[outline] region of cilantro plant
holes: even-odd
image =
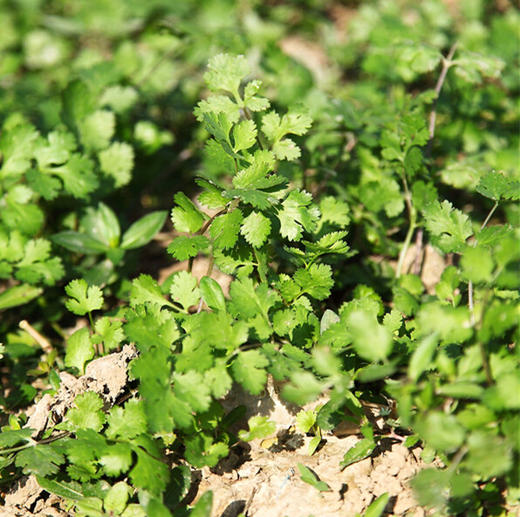
[[[0,49],[7,56],[0,64],[0,358],[11,388],[0,399],[3,410],[0,438],[0,481],[5,487],[32,473],[43,490],[61,496],[79,516],[210,515],[212,495],[208,492],[190,507],[191,470],[217,466],[238,444],[271,435],[276,427],[263,416],[250,417],[247,429],[236,430],[244,408],[225,411],[222,399],[238,384],[255,397],[264,391],[269,375],[282,384],[281,398],[301,406],[325,394],[328,402],[313,410],[301,410],[296,419],[299,432],[312,434],[307,454],[313,454],[341,420],[360,426],[360,440],[338,460],[338,469],[379,453],[388,441],[421,448],[427,467],[411,481],[419,504],[442,515],[503,515],[519,503],[519,269],[518,78],[518,13],[501,5],[462,1],[457,16],[441,1],[410,2],[376,1],[357,6],[344,35],[336,3],[305,1],[315,15],[312,20],[289,2],[270,7],[248,2],[158,2],[136,6],[116,0],[93,7],[25,4],[19,11],[0,2],[0,12],[7,28],[0,35]],[[37,433],[28,428],[25,409],[43,396],[59,394],[63,371],[80,378],[97,358],[128,349],[134,350],[125,391],[116,401],[90,389],[76,396],[70,407]],[[131,250],[145,247],[164,226],[168,207],[173,231],[158,267],[184,261],[186,266],[159,283],[153,246],[144,248],[141,263]],[[309,61],[293,42],[310,35],[328,59]],[[330,489],[302,461],[298,466],[300,478],[321,491]],[[365,515],[382,515],[390,498],[386,493],[371,504]],[[376,427],[365,411],[366,403],[377,403],[382,424]],[[227,291],[213,278],[216,269],[232,277]],[[200,279],[193,265],[203,256],[208,267]],[[285,33],[298,36],[287,44]]]

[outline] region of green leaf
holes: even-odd
[[[159,286],[155,280],[151,276],[142,274],[138,278],[133,280],[130,292],[130,305],[135,306],[139,304],[150,303],[156,304],[161,307],[165,305],[172,307],[175,307],[172,303],[165,299]]]
[[[258,350],[247,350],[239,353],[231,366],[232,372],[234,379],[253,395],[258,395],[264,388],[267,378],[267,374],[265,368],[269,362],[267,358]]]
[[[331,490],[328,484],[322,481],[320,481],[316,474],[303,464],[299,463],[298,462],[297,466],[300,473],[301,480],[310,485],[321,492],[325,491],[329,491]]]
[[[224,359],[217,359],[215,362],[215,366],[205,371],[204,376],[205,382],[210,386],[212,395],[218,399],[224,397],[231,389],[233,381],[228,372],[227,366]]]
[[[190,517],[210,517],[212,509],[213,503],[213,495],[212,491],[207,491],[201,496],[199,500],[192,509],[190,513]]]
[[[54,167],[51,171],[53,175],[57,175],[61,180],[66,191],[76,198],[84,199],[99,186],[99,182],[93,170],[94,166],[92,160],[81,154],[75,153],[70,158],[68,162],[58,167]]]
[[[317,416],[316,411],[312,410],[300,410],[296,416],[296,427],[300,432],[304,433],[308,433],[315,424]]]
[[[291,161],[295,160],[301,156],[301,150],[291,139],[285,138],[273,144],[272,150],[276,158],[280,160],[286,160]]]
[[[271,221],[260,212],[252,211],[242,222],[240,232],[245,238],[248,243],[257,248],[261,247],[269,236],[271,231]]]
[[[0,448],[9,448],[14,446],[22,442],[26,442],[30,441],[33,430],[31,429],[24,428],[14,430],[8,429],[4,429],[0,434]]]
[[[466,241],[472,234],[471,222],[467,216],[457,209],[454,209],[450,202],[444,200],[442,204],[437,201],[426,206],[423,212],[425,219],[425,224],[427,229],[436,239],[435,243],[445,252],[459,251],[465,245]]]
[[[241,82],[251,71],[246,58],[242,55],[235,56],[227,54],[218,54],[210,59],[208,65],[208,70],[204,75],[204,79],[209,88],[214,91],[224,90],[233,94],[238,94],[238,90]]]
[[[461,264],[464,278],[476,284],[489,282],[492,280],[492,276],[494,265],[490,249],[479,246],[477,247],[467,247],[464,251],[461,258]]]
[[[55,444],[37,445],[24,449],[17,454],[15,462],[18,467],[22,468],[25,474],[34,474],[45,477],[56,474],[59,470],[60,465],[64,464],[64,455],[58,451]]]
[[[244,106],[250,110],[254,112],[263,111],[269,108],[270,104],[269,100],[265,98],[255,95],[259,90],[262,84],[260,80],[254,80],[247,83],[244,88]]]
[[[169,476],[169,471],[168,466],[147,454],[143,449],[136,447],[133,449],[137,456],[137,463],[130,472],[130,479],[135,486],[139,488],[147,491],[154,495],[159,496],[165,490]]]
[[[298,405],[303,405],[315,399],[318,395],[322,393],[325,386],[325,383],[317,379],[311,372],[305,371],[296,371],[290,375],[291,382],[290,384],[286,384],[283,389],[283,398]]]
[[[123,481],[119,481],[109,489],[104,498],[104,509],[110,513],[116,515],[121,514],[126,508],[128,499],[132,492],[132,488]]]
[[[192,306],[198,304],[200,297],[200,292],[198,287],[196,278],[190,273],[186,271],[180,271],[173,276],[173,280],[170,289],[172,300],[178,303],[187,311]]]
[[[209,308],[213,310],[217,310],[225,311],[226,307],[225,298],[220,284],[213,279],[207,276],[203,276],[200,281],[199,287],[201,295],[204,301]]]
[[[125,337],[122,327],[122,322],[117,320],[111,321],[109,317],[102,317],[97,320],[95,324],[95,329],[96,333],[91,340],[95,343],[103,342],[105,351],[110,351],[118,347]]]
[[[457,449],[463,443],[465,436],[464,428],[457,422],[455,416],[436,411],[429,413],[426,417],[422,417],[416,424],[416,431],[427,444],[439,451],[450,453]]]
[[[115,248],[119,244],[120,230],[119,222],[113,210],[100,201],[96,210],[90,206],[87,210],[86,214],[82,219],[81,223],[87,234],[95,240],[103,243],[106,248]]]
[[[246,150],[253,146],[256,142],[257,131],[256,126],[253,120],[244,120],[234,126],[233,131],[234,147],[233,149],[235,153],[237,153],[243,150]]]
[[[436,332],[443,343],[460,343],[469,339],[473,332],[470,323],[470,315],[467,307],[462,306],[458,307],[452,307],[441,304],[437,302],[423,304],[417,317],[417,326],[419,335],[425,336]]]
[[[131,179],[131,172],[134,165],[134,153],[133,149],[128,143],[122,142],[114,142],[107,148],[102,151],[98,154],[101,170],[113,179],[116,188],[127,184]]]
[[[88,286],[85,280],[81,279],[77,279],[70,282],[65,288],[65,290],[70,299],[66,300],[65,304],[68,310],[73,313],[80,316],[92,311],[101,309],[104,302],[102,291],[98,286]]]
[[[72,334],[68,340],[65,357],[65,366],[77,368],[81,375],[84,371],[84,367],[85,363],[93,358],[95,354],[95,348],[92,342],[87,328],[81,328]]]
[[[347,227],[350,221],[348,204],[332,196],[326,196],[322,198],[321,197],[319,206],[321,214],[321,221],[332,223],[342,228]]]
[[[289,134],[302,135],[306,133],[312,124],[312,120],[308,115],[297,113],[288,113],[281,117],[275,112],[273,111],[263,116],[262,121],[262,130],[267,137],[272,142],[278,142],[284,135]]]
[[[377,321],[374,315],[364,310],[355,310],[347,316],[347,327],[351,333],[355,350],[363,358],[373,362],[386,359],[392,350],[392,337],[388,329]]]
[[[130,468],[133,462],[132,455],[132,451],[128,444],[122,443],[116,443],[113,445],[108,445],[99,457],[99,464],[102,465],[104,472],[109,476],[116,477],[123,473],[126,473]]]
[[[120,436],[124,439],[130,439],[147,431],[147,421],[142,401],[133,399],[127,402],[124,407],[115,406],[111,409],[107,419],[108,427],[106,433],[107,437],[113,439]]]
[[[442,471],[432,468],[426,468],[418,473],[412,480],[411,484],[417,498],[419,504],[427,506],[440,506],[444,504],[448,496],[451,473],[447,470]]]
[[[221,249],[225,249],[232,248],[235,244],[237,240],[243,218],[242,212],[238,209],[236,209],[231,212],[216,217],[212,223],[210,229],[210,234],[214,241],[214,246]]]
[[[171,220],[176,230],[180,232],[194,233],[201,229],[203,223],[205,218],[204,214],[202,214],[188,197],[184,193],[180,192],[174,195],[174,201],[178,205],[171,210]]]
[[[267,176],[273,169],[275,162],[275,157],[270,151],[262,150],[257,150],[252,157],[251,165],[245,169],[239,171],[233,178],[233,186],[239,189],[244,189],[255,188],[253,189],[269,188],[284,182],[284,180],[275,175]]]
[[[341,468],[345,468],[352,464],[362,460],[370,456],[374,450],[376,446],[376,444],[373,439],[369,438],[363,438],[352,447],[348,450],[340,464]]]
[[[492,199],[497,202],[502,199],[513,200],[520,200],[520,182],[511,178],[506,177],[504,174],[497,172],[489,172],[480,178],[480,182],[476,188],[477,192],[484,196]]]
[[[170,244],[166,250],[179,261],[183,261],[196,256],[207,248],[209,244],[209,240],[204,236],[198,235],[193,237],[183,236],[176,237]]]
[[[438,344],[438,337],[436,333],[430,335],[423,338],[413,353],[408,368],[408,376],[415,383],[423,372],[433,367],[432,360],[433,356]]]
[[[63,231],[65,232],[60,232],[51,236],[51,240],[57,244],[64,247],[69,250],[76,253],[91,254],[95,254],[106,253],[109,248],[104,244],[88,235],[72,231]]]
[[[115,131],[115,116],[113,112],[104,110],[98,110],[79,121],[79,130],[81,141],[86,148],[92,150],[99,150],[107,147]]]
[[[43,293],[43,289],[26,284],[11,287],[0,293],[0,311],[28,303],[39,296]]]
[[[307,293],[314,298],[318,300],[322,300],[326,298],[330,295],[330,290],[334,284],[332,277],[332,271],[331,267],[325,264],[312,264],[311,266],[305,269],[298,269],[294,275],[294,280],[300,287],[303,293]]]
[[[73,80],[62,93],[62,105],[64,120],[69,127],[73,127],[80,121],[86,118],[90,113],[94,111],[97,101],[93,92],[91,92],[86,83],[80,80]]]
[[[248,442],[256,439],[260,439],[265,438],[272,435],[276,432],[276,426],[274,422],[269,421],[268,417],[257,415],[249,418],[248,423],[249,431],[240,430],[238,434],[240,440]]]
[[[106,420],[105,415],[102,410],[104,403],[100,396],[96,393],[92,391],[88,391],[77,396],[74,401],[75,407],[72,407],[67,413],[66,417],[68,422],[74,430],[81,429],[91,429],[99,433]]]
[[[303,230],[310,232],[314,230],[319,213],[316,207],[310,207],[312,200],[312,196],[308,193],[304,191],[293,190],[282,203],[282,208],[278,211],[277,216],[280,222],[280,234],[291,241],[296,241],[300,240]]]
[[[148,214],[132,224],[124,234],[122,240],[120,247],[124,249],[134,249],[146,245],[160,231],[164,224],[167,214],[165,211],[156,211]]]
[[[384,493],[372,502],[366,510],[363,517],[380,517],[383,513],[388,503],[390,497],[388,493]]]
[[[209,407],[211,401],[210,394],[210,386],[203,382],[203,378],[201,374],[192,370],[185,373],[174,372],[173,376],[174,392],[179,399],[184,401],[188,404],[192,411],[199,412],[206,411]]]
[[[83,493],[78,489],[77,483],[73,482],[57,481],[53,479],[49,479],[41,476],[36,476],[37,481],[39,486],[50,493],[57,495],[63,498],[75,501],[76,500],[80,500],[85,497]]]
[[[483,54],[466,50],[463,50],[458,52],[458,57],[453,61],[456,66],[455,71],[458,76],[471,83],[478,83],[482,82],[482,77],[498,78],[505,65],[504,61],[497,57]]]

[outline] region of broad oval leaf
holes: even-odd
[[[364,517],[379,517],[382,515],[389,500],[389,493],[384,493],[371,503],[365,512]]]
[[[51,236],[51,240],[57,244],[64,247],[69,250],[77,253],[90,254],[98,254],[107,252],[110,248],[106,245],[88,235],[73,231],[64,231]]]
[[[143,217],[131,225],[130,227],[123,236],[122,242],[120,247],[124,249],[134,249],[146,245],[163,226],[167,215],[167,211],[155,211]]]
[[[362,460],[368,457],[375,450],[376,444],[373,439],[368,438],[364,438],[358,442],[351,448],[347,452],[344,456],[343,460],[339,463],[342,469],[352,464]]]
[[[205,276],[200,281],[199,287],[203,298],[208,307],[214,310],[221,310],[225,311],[226,307],[224,294],[220,285],[213,279],[209,277]]]
[[[90,237],[97,241],[99,241],[109,248],[116,248],[119,242],[120,232],[120,227],[118,219],[112,209],[105,204],[100,202],[97,209],[89,208],[86,215],[82,219],[82,226]]]
[[[434,333],[424,338],[414,352],[411,358],[408,370],[408,376],[412,381],[416,381],[423,372],[431,366],[431,361],[438,342],[438,337],[436,333]]]
[[[41,288],[25,284],[17,286],[13,286],[0,294],[0,310],[6,309],[25,304],[39,296],[44,291]]]

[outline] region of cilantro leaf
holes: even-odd
[[[169,470],[167,465],[160,461],[152,457],[139,447],[133,448],[137,456],[137,463],[130,472],[130,479],[135,486],[158,496],[164,491],[169,478]]]
[[[67,413],[67,421],[72,429],[91,429],[99,433],[106,420],[105,415],[102,410],[103,406],[103,401],[99,395],[92,391],[88,391],[77,396],[74,401],[75,407],[72,407]]]
[[[168,245],[167,251],[179,261],[183,261],[196,256],[207,248],[209,244],[209,241],[207,237],[199,235],[192,236],[194,237],[182,236],[177,237]]]
[[[468,237],[472,236],[472,231],[471,222],[468,217],[460,211],[454,208],[450,202],[446,200],[441,203],[437,201],[426,206],[423,211],[425,219],[425,225],[427,229],[436,239],[436,244],[445,252],[459,251],[464,245]]]
[[[174,394],[181,400],[185,401],[193,411],[198,412],[206,411],[209,407],[211,401],[210,392],[210,386],[205,383],[202,374],[192,370],[184,373],[175,372],[173,376]]]
[[[200,294],[196,279],[190,272],[184,271],[180,271],[174,275],[170,289],[170,293],[173,300],[181,305],[187,311],[192,306],[197,304],[200,299]]]
[[[297,241],[301,239],[303,230],[310,232],[315,228],[316,222],[319,216],[319,211],[317,207],[309,206],[312,202],[312,196],[308,193],[304,191],[294,190],[288,196],[282,203],[282,208],[278,210],[277,216],[280,222],[280,232],[282,236],[287,238],[292,241]]]
[[[150,303],[156,304],[160,307],[167,305],[167,306],[174,307],[172,303],[165,299],[159,286],[155,280],[149,275],[141,274],[138,278],[133,280],[130,293],[130,305],[134,306],[139,304]]]
[[[319,300],[327,298],[330,294],[330,290],[334,283],[332,276],[332,269],[327,264],[312,264],[308,269],[298,269],[294,275],[294,281],[301,287],[302,291]]]
[[[66,300],[65,304],[68,310],[80,316],[92,311],[101,309],[104,301],[102,292],[99,287],[94,285],[88,286],[86,281],[83,279],[74,279],[65,288],[65,290],[70,299]]]
[[[254,80],[247,83],[244,88],[243,102],[245,107],[254,112],[263,111],[269,108],[270,104],[269,100],[263,97],[257,96],[256,94],[260,89],[262,82],[258,80]]]
[[[24,449],[17,454],[15,462],[17,466],[21,467],[26,474],[36,474],[42,476],[50,476],[58,472],[59,466],[63,464],[65,460],[63,454],[57,450],[56,444],[50,444],[46,445],[38,445]]]
[[[104,110],[100,110],[92,113],[79,122],[79,127],[80,137],[83,144],[87,149],[96,150],[107,148],[115,130],[115,116],[113,112]]]
[[[92,338],[92,342],[96,343],[103,342],[105,351],[110,351],[118,347],[125,337],[122,327],[122,321],[112,320],[107,316],[97,319],[94,329],[95,328],[96,333]]]
[[[506,176],[500,173],[494,172],[490,172],[482,177],[476,189],[480,194],[496,201],[503,199],[514,200],[520,200],[520,182]]]
[[[214,91],[223,90],[238,95],[238,91],[241,81],[249,74],[250,70],[247,60],[243,55],[234,56],[227,54],[218,54],[210,59],[208,66],[208,71],[204,74],[204,78],[209,88]]]
[[[80,373],[84,373],[84,367],[85,363],[93,358],[95,354],[95,349],[90,337],[89,332],[87,328],[81,328],[72,334],[68,340],[68,342],[65,357],[65,365],[69,367],[73,367],[78,369]]]
[[[107,475],[116,477],[122,473],[127,472],[132,464],[132,450],[127,444],[121,443],[115,443],[115,444],[107,446],[99,458],[99,462],[103,467],[103,469]]]
[[[347,227],[350,221],[348,204],[331,196],[326,196],[321,199],[319,204],[321,215],[321,221],[331,223],[337,225],[342,228]]]
[[[366,311],[360,310],[355,310],[348,315],[347,324],[352,337],[355,350],[362,358],[373,362],[386,359],[390,353],[392,348],[392,340],[390,332],[385,326],[381,325],[373,315]]]
[[[112,407],[107,418],[108,427],[106,433],[108,438],[112,438],[121,437],[126,439],[130,439],[147,431],[147,421],[142,401],[132,399],[125,404],[124,408],[117,406]]]
[[[99,182],[93,171],[94,165],[92,161],[87,157],[80,154],[76,153],[71,156],[68,162],[58,167],[53,167],[51,172],[59,177],[63,184],[65,190],[74,197],[84,199],[99,186]]]
[[[114,142],[107,148],[103,150],[98,154],[101,170],[107,175],[113,178],[115,187],[120,187],[127,184],[131,179],[131,173],[134,163],[134,150],[128,143],[122,142]]]
[[[244,219],[241,226],[240,232],[245,238],[248,243],[257,248],[261,247],[269,236],[271,231],[271,221],[260,212],[254,211]]]
[[[232,364],[231,368],[234,379],[253,395],[258,395],[264,388],[267,378],[267,373],[265,368],[269,363],[268,359],[258,350],[247,350],[249,351],[240,352]]]
[[[233,133],[234,145],[233,149],[235,153],[238,153],[239,151],[246,150],[253,146],[256,142],[257,130],[254,121],[250,120],[244,120],[239,123],[233,128]]]
[[[241,430],[239,431],[238,435],[240,439],[247,442],[255,439],[264,438],[274,434],[276,431],[276,424],[272,422],[265,416],[256,415],[248,419],[248,423],[249,431]]]
[[[192,233],[197,232],[201,228],[205,218],[204,216],[184,193],[180,192],[174,195],[174,201],[178,205],[171,210],[171,220],[176,230],[180,232]]]
[[[243,213],[238,209],[236,209],[231,212],[216,217],[212,223],[210,229],[210,234],[214,241],[215,248],[226,249],[233,247],[237,240],[243,218]]]

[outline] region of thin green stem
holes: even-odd
[[[409,225],[407,233],[400,252],[396,272],[396,276],[398,279],[401,275],[405,258],[411,242],[416,227],[417,217],[417,213],[413,205],[411,195],[408,187],[408,183],[406,178],[406,174],[403,169],[402,174],[402,178],[405,194],[405,198],[409,219]]]
[[[69,436],[71,433],[68,431],[61,433],[61,434],[38,441],[30,439],[31,441],[23,445],[0,450],[0,455],[4,455],[16,452],[36,446],[51,443],[60,439]]]
[[[491,218],[498,207],[499,206],[499,202],[497,201],[496,200],[493,206],[488,214],[485,219],[480,228],[481,231],[486,227]]]
[[[257,265],[257,271],[260,278],[261,282],[267,282],[267,279],[264,272],[263,271],[260,266],[260,262],[258,256],[257,251],[253,246],[253,252]]]

